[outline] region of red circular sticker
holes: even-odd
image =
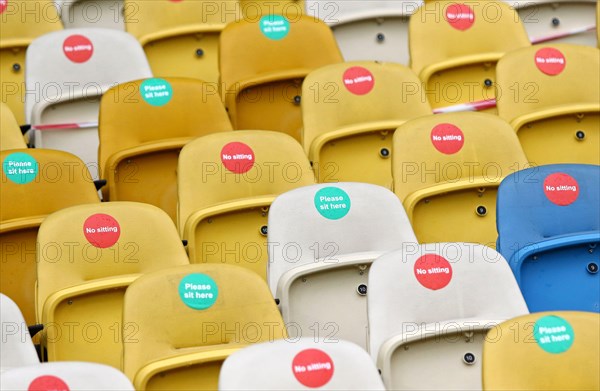
[[[472,8],[465,4],[459,3],[454,3],[449,5],[446,9],[445,14],[445,20],[455,29],[463,31],[471,28],[475,20],[475,16]]]
[[[560,74],[564,69],[566,65],[566,60],[563,54],[559,50],[552,48],[542,48],[536,52],[535,57],[535,62],[538,69],[542,72],[548,75],[553,76]]]
[[[84,234],[89,243],[98,248],[108,248],[114,245],[119,239],[121,230],[119,224],[112,216],[104,214],[96,214],[87,218],[83,227]]]
[[[436,254],[427,254],[422,256],[415,262],[414,269],[415,276],[419,283],[426,288],[433,290],[438,290],[447,286],[452,278],[452,268],[449,262],[444,258]]]
[[[78,63],[83,63],[87,61],[92,57],[93,53],[93,45],[91,41],[84,36],[80,35],[72,35],[65,39],[63,46],[63,50],[66,57],[73,62]]]
[[[307,349],[298,353],[294,358],[292,364],[292,371],[297,380],[303,385],[307,387],[314,388],[322,387],[330,381],[334,373],[334,365],[332,360],[329,355],[322,351],[317,349]]]
[[[347,89],[352,93],[356,95],[364,95],[369,93],[374,87],[375,82],[374,77],[370,71],[366,68],[356,66],[358,67],[352,67],[348,69],[344,72],[343,78],[343,82]]]
[[[544,184],[544,191],[547,198],[553,203],[560,206],[566,206],[571,204],[577,200],[580,191],[578,183],[574,178],[567,174],[563,173],[555,173],[546,177]]]
[[[6,9],[8,4],[8,0],[0,0],[0,14],[4,13]]]
[[[65,382],[59,378],[54,376],[46,375],[35,378],[30,384],[27,391],[69,391],[69,388]]]
[[[450,155],[459,152],[462,148],[464,144],[464,134],[459,128],[454,125],[446,123],[435,125],[431,132],[431,140],[433,145],[439,152]]]
[[[255,160],[255,155],[252,149],[246,144],[238,142],[233,142],[223,146],[221,153],[221,160],[226,169],[232,172],[240,174],[248,172],[253,167]]]

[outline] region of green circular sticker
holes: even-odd
[[[163,79],[157,78],[152,78],[146,80],[141,83],[140,88],[140,94],[145,101],[149,104],[153,106],[163,106],[167,104],[171,100],[173,95],[173,91],[170,83]]]
[[[327,187],[319,190],[315,195],[314,201],[317,211],[324,217],[331,220],[337,220],[346,216],[350,210],[351,204],[350,198],[346,192],[339,188],[335,187]]]
[[[262,17],[259,22],[261,31],[266,37],[272,40],[280,40],[286,37],[290,30],[290,23],[284,16],[271,14]]]
[[[3,170],[8,179],[17,184],[26,184],[32,182],[38,174],[39,168],[38,162],[33,157],[26,153],[20,152],[16,152],[7,156],[3,162]]]
[[[544,350],[549,353],[558,354],[569,350],[573,343],[574,339],[574,332],[571,325],[564,319],[557,316],[552,315],[541,318],[535,323],[534,330],[534,337],[538,345]]]
[[[185,276],[181,281],[179,285],[179,295],[184,304],[193,309],[202,310],[209,308],[214,304],[218,296],[218,287],[214,280],[206,274],[197,273]]]

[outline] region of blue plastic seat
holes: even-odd
[[[600,237],[600,165],[561,164],[536,167],[516,172],[506,178],[500,185],[497,200],[497,227],[499,235],[497,249],[509,262],[531,312],[558,310],[572,310],[600,312],[600,284],[598,270],[600,260],[598,256]]]

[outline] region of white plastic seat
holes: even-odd
[[[0,345],[0,372],[24,366],[39,364],[39,360],[28,330],[27,325],[19,308],[16,303],[7,296],[0,293],[0,300],[1,332],[2,339]],[[3,387],[4,382],[0,382]]]
[[[125,27],[123,14],[124,10],[123,0],[54,0],[55,5],[59,11],[64,27],[68,29],[89,27],[100,28],[109,28],[124,31]]]

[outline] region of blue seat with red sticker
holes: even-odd
[[[497,248],[510,264],[531,312],[555,310],[574,310],[600,312],[600,296],[598,244],[600,240],[600,165],[561,164],[536,167],[516,172],[505,179],[499,187],[497,202],[497,227],[499,235]]]

